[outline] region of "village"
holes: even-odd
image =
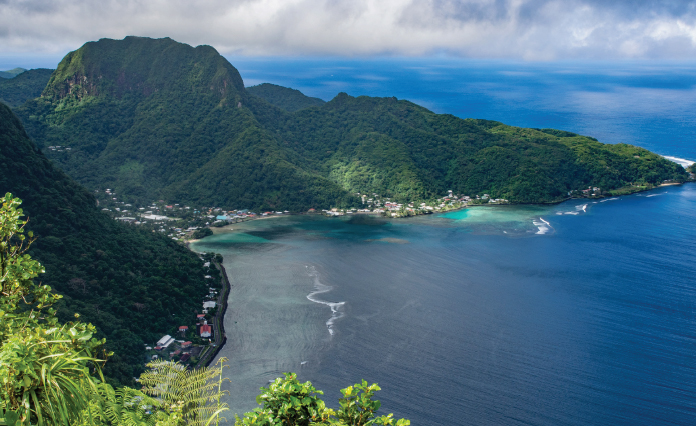
[[[156,342],[145,345],[145,362],[160,360],[175,361],[191,367],[206,366],[212,361],[226,340],[223,324],[227,298],[229,294],[230,284],[224,270],[221,266],[221,256],[210,253],[199,255],[203,265],[204,277],[209,284],[209,292],[201,302],[201,311],[186,325],[180,325],[173,335],[168,334],[163,336]]]

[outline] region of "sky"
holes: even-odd
[[[0,0],[0,61],[9,62],[22,57],[27,61],[50,61],[54,63],[67,52],[78,48],[86,42],[104,38],[122,38],[128,35],[166,37],[193,45],[210,44],[224,55],[249,56],[427,57],[496,58],[531,61],[640,59],[645,60],[696,60],[696,2],[667,0],[349,0]]]

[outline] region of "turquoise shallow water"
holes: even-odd
[[[222,252],[233,285],[226,324],[229,341],[222,354],[230,359],[230,404],[238,414],[253,408],[258,388],[285,371],[294,371],[326,392],[327,401],[336,401],[339,389],[362,379],[380,383],[383,411],[410,418],[414,424],[655,425],[688,425],[696,418],[696,237],[696,185],[690,184],[642,194],[593,202],[569,202],[554,206],[475,208],[441,215],[391,221],[364,216],[335,219],[307,216],[290,216],[235,225],[229,234],[208,237],[193,248]]]

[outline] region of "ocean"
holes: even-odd
[[[336,407],[340,389],[364,379],[380,384],[381,413],[409,418],[416,425],[691,425],[696,421],[696,184],[686,184],[613,199],[569,201],[558,205],[478,207],[445,214],[393,220],[364,216],[335,218],[288,216],[248,222],[192,245],[195,250],[220,252],[233,285],[225,325],[229,341],[220,354],[228,358],[228,403],[238,415],[254,408],[259,388],[289,370],[323,390],[328,404]],[[411,100],[439,113],[496,120],[517,126],[558,128],[596,137],[605,143],[628,142],[668,156],[696,160],[693,78],[696,70],[684,64],[532,64],[490,61],[277,59],[229,58],[239,69],[247,85],[269,82],[299,89],[306,94],[328,100],[341,90],[353,95],[390,96]]]

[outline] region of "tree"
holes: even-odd
[[[90,324],[75,322],[59,324],[52,306],[61,297],[52,293],[49,286],[36,285],[33,280],[45,271],[40,263],[32,259],[26,252],[34,240],[31,232],[23,233],[27,222],[22,220],[21,200],[8,193],[1,199],[0,220],[0,341],[0,424],[70,425],[80,420],[88,407],[91,393],[96,392],[97,380],[93,374],[99,375],[103,360],[97,359],[96,355],[105,341],[92,338],[96,329]]]
[[[314,388],[311,382],[300,383],[295,373],[285,373],[285,377],[277,379],[266,388],[261,388],[262,392],[257,398],[257,403],[263,406],[245,414],[244,418],[236,417],[236,424],[247,426],[304,426],[315,425],[338,426],[361,426],[384,425],[405,426],[410,425],[410,421],[405,419],[394,420],[393,413],[385,416],[376,417],[376,413],[382,404],[378,401],[373,401],[374,393],[381,389],[376,384],[368,385],[366,381],[341,390],[343,397],[339,399],[340,408],[336,410],[326,407],[326,403],[318,397],[324,393]]]
[[[160,400],[164,409],[177,407],[181,414],[181,418],[187,425],[208,426],[213,420],[217,426],[220,420],[219,414],[229,409],[227,404],[220,401],[221,397],[227,392],[221,390],[222,384],[226,379],[222,379],[222,372],[226,358],[220,358],[216,366],[192,370],[188,370],[185,365],[166,361],[158,361],[148,364],[149,370],[144,372],[140,377],[139,381],[144,385],[143,392]]]

